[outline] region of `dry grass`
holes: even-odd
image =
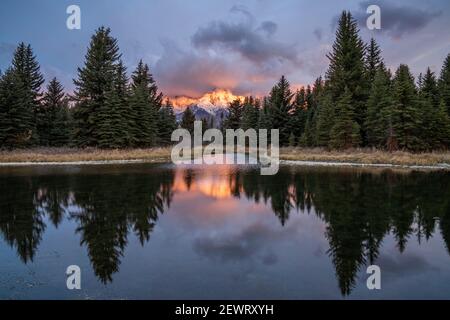
[[[170,161],[171,147],[164,148],[134,149],[108,150],[102,150],[94,148],[83,149],[63,148],[40,148],[20,150],[4,151],[0,151],[0,163],[25,162],[64,162],[128,160],[159,161]],[[280,151],[280,160],[287,160],[311,161],[332,162],[347,162],[352,163],[375,164],[414,165],[424,165],[450,164],[450,152],[442,152],[420,153],[416,154],[399,151],[391,153],[377,150],[363,149],[358,149],[347,151],[329,151],[317,148],[310,149],[300,148],[282,148]]]
[[[94,148],[81,149],[65,148],[36,148],[34,149],[17,150],[7,151],[0,151],[0,162],[6,163],[17,162],[68,162],[91,161],[133,160],[156,161],[165,161],[170,160],[170,156],[171,148],[133,149],[107,150],[102,150]]]
[[[411,153],[402,151],[390,152],[368,149],[358,149],[346,151],[329,151],[318,148],[309,149],[301,148],[282,148],[280,151],[280,159],[285,160],[310,161],[335,162],[364,163],[362,164],[383,164],[406,165],[415,165],[426,166],[442,164],[450,164],[450,152]]]

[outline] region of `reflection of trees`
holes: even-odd
[[[266,203],[270,203],[273,210],[284,226],[292,208],[309,212],[313,206],[316,214],[327,223],[326,235],[330,246],[329,253],[334,265],[342,295],[349,295],[355,284],[357,274],[363,265],[376,262],[383,239],[390,231],[395,236],[400,253],[405,250],[408,239],[415,233],[420,242],[421,238],[429,239],[434,232],[436,218],[440,220],[440,227],[446,246],[450,249],[450,178],[450,174],[441,172],[400,174],[388,170],[376,173],[352,170],[312,169],[304,169],[283,168],[275,177],[261,176],[257,170],[245,170],[238,181],[245,195],[258,201],[261,197]]]
[[[163,213],[165,206],[169,206],[172,198],[172,187],[174,176],[172,170],[157,170],[150,175],[139,173],[108,174],[100,175],[99,174],[50,176],[44,175],[31,178],[27,177],[3,177],[0,186],[1,201],[0,206],[0,230],[9,245],[16,247],[21,259],[25,262],[33,259],[45,228],[45,216],[57,227],[69,212],[69,218],[76,221],[78,225],[76,230],[81,236],[81,244],[87,247],[89,257],[95,273],[102,282],[112,281],[112,274],[117,272],[126,246],[129,231],[134,232],[143,245],[149,238],[159,214]]]
[[[36,204],[37,200],[36,186],[34,178],[22,177],[1,177],[0,190],[0,230],[5,240],[11,247],[15,247],[22,261],[26,263],[33,260],[37,248],[41,240],[46,226]]]
[[[399,174],[388,170],[374,173],[368,171],[298,168],[281,168],[276,176],[261,176],[258,169],[232,170],[225,178],[229,182],[232,196],[243,196],[256,202],[263,202],[269,204],[282,225],[286,224],[292,211],[313,212],[327,224],[325,235],[328,240],[330,248],[328,252],[335,267],[337,280],[343,295],[349,295],[355,284],[358,271],[366,264],[376,263],[383,239],[391,232],[401,253],[406,249],[408,240],[415,237],[420,241],[430,239],[436,230],[440,230],[450,255],[450,173],[440,172]],[[20,257],[25,263],[33,259],[46,227],[45,220],[57,226],[68,216],[77,223],[76,232],[80,234],[82,244],[86,247],[95,273],[102,282],[111,281],[114,273],[118,271],[130,232],[134,233],[142,245],[149,240],[158,217],[171,202],[174,173],[172,169],[159,167],[145,175],[140,167],[136,170],[114,170],[99,174],[92,170],[75,174],[26,176],[2,176],[0,186],[0,231],[7,243],[16,249]],[[203,177],[190,169],[183,177],[188,185]]]

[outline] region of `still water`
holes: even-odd
[[[276,176],[261,176],[258,168],[231,166],[213,167],[134,164],[130,165],[31,167],[0,168],[0,299],[311,299],[450,298],[450,172],[413,172],[385,170],[314,168],[284,166]],[[81,269],[81,290],[67,290],[65,269],[70,265],[78,265]],[[368,290],[366,268],[372,264],[380,266],[382,274],[382,290]]]

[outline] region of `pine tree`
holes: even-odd
[[[307,110],[308,108],[306,96],[306,91],[304,87],[303,87],[295,93],[294,100],[293,112],[291,116],[291,122],[290,126],[292,129],[291,135],[293,139],[295,139],[294,145],[298,144],[300,140],[300,137],[304,134],[306,125],[307,115]],[[289,144],[292,145],[290,140]],[[291,140],[291,136],[290,139]]]
[[[261,129],[266,129],[270,130],[272,127],[272,121],[270,111],[268,98],[264,96],[262,107],[259,112],[258,119],[258,128]]]
[[[347,87],[350,92],[352,99],[351,103],[354,107],[354,119],[359,125],[361,131],[362,129],[366,114],[366,104],[369,88],[369,84],[366,72],[365,63],[365,57],[366,47],[358,33],[357,21],[352,16],[350,12],[344,11],[341,15],[336,33],[336,39],[333,45],[332,51],[328,56],[330,63],[326,76],[327,80],[326,85],[331,94],[332,101],[338,101]],[[363,142],[365,139],[365,133],[361,132]]]
[[[390,72],[382,68],[379,68],[376,73],[372,86],[367,104],[367,116],[365,124],[368,146],[382,148],[386,146],[388,131],[388,122],[386,116],[386,110],[392,105],[391,88],[391,77]]]
[[[9,147],[21,147],[35,145],[38,141],[38,136],[36,128],[36,116],[35,114],[40,103],[41,94],[40,89],[44,81],[38,62],[37,62],[30,45],[26,45],[21,42],[16,49],[13,56],[12,67],[8,70],[4,76],[6,80],[6,86],[10,92],[5,92],[5,101],[9,101],[9,106],[4,104],[4,108],[9,109],[9,117],[11,117],[8,122],[16,128],[4,129],[10,133],[7,136]]]
[[[39,144],[45,146],[62,146],[68,144],[70,139],[70,130],[68,105],[68,101],[65,95],[63,87],[57,79],[55,77],[48,83],[47,90],[43,96],[42,103],[38,108],[36,117],[38,134],[39,136]]]
[[[420,83],[419,90],[420,116],[422,124],[421,129],[422,140],[428,150],[441,149],[446,146],[448,139],[446,127],[448,126],[447,122],[448,116],[445,112],[441,114],[441,106],[439,96],[439,91],[436,78],[433,72],[428,68]]]
[[[337,113],[335,117],[335,123],[332,128],[330,134],[330,144],[332,148],[340,149],[344,149],[357,147],[361,144],[360,129],[358,123],[354,119],[354,107],[352,104],[352,98],[350,90],[346,87],[344,90],[344,93],[338,101],[336,109]]]
[[[239,99],[235,99],[235,100],[229,103],[228,110],[228,115],[223,125],[225,130],[226,129],[231,129],[235,130],[241,128],[242,115],[243,109],[243,105]]]
[[[105,128],[105,124],[100,124],[99,121],[107,121],[101,111],[105,106],[106,96],[113,86],[116,70],[120,57],[117,40],[110,35],[110,28],[100,27],[92,37],[85,59],[85,63],[83,67],[78,69],[78,77],[74,81],[76,88],[74,95],[74,99],[76,103],[75,109],[73,115],[75,124],[74,138],[76,145],[81,147],[92,146],[98,146],[100,138],[99,136],[101,128]]]
[[[335,108],[332,101],[330,94],[323,94],[320,99],[318,104],[317,113],[317,119],[315,135],[315,145],[323,147],[329,146],[330,142],[330,138],[331,130],[334,124],[335,120],[335,113],[334,115]]]
[[[253,98],[252,96],[245,98],[243,105],[242,114],[241,124],[240,126],[243,130],[254,129],[256,130],[258,127],[259,104],[259,100]]]
[[[184,112],[182,118],[180,125],[180,127],[188,130],[191,134],[191,136],[194,132],[194,128],[195,116],[189,106]]]
[[[381,50],[376,42],[374,38],[371,38],[369,45],[367,47],[366,57],[365,58],[366,70],[368,77],[369,82],[372,84],[375,78],[377,72],[383,65],[383,61],[381,55]]]
[[[14,70],[10,68],[4,74],[0,81],[0,148],[14,148],[28,146],[33,133],[29,126],[34,116],[29,107],[31,102],[28,98],[27,91],[21,79]]]
[[[122,61],[119,61],[115,68],[115,71],[111,87],[105,94],[104,102],[100,107],[98,111],[97,122],[98,145],[102,148],[119,148],[129,146],[132,144],[131,128],[133,127],[134,123],[131,117],[131,108],[129,98],[128,79],[126,75],[126,69],[123,65]]]
[[[141,60],[132,75],[131,96],[130,102],[132,117],[134,122],[134,126],[132,133],[135,145],[146,147],[156,145],[158,138],[159,116],[158,112],[161,106],[162,100],[162,93],[158,93],[158,88],[149,70],[148,65],[143,63]]]
[[[445,107],[446,105],[448,115],[450,116],[450,54],[449,54],[444,61],[439,80],[439,92],[441,100],[443,100]]]
[[[178,126],[176,121],[176,117],[174,113],[173,106],[168,97],[164,104],[159,111],[159,121],[160,125],[158,129],[159,144],[166,145],[171,144],[171,137],[172,133]]]
[[[388,109],[386,114],[388,119],[392,122],[392,128],[399,148],[416,151],[422,149],[424,146],[420,137],[420,133],[421,123],[419,106],[416,87],[415,88],[414,79],[409,70],[408,66],[404,65],[400,65],[396,72],[393,82],[393,101],[392,106]]]
[[[307,107],[306,121],[305,126],[305,130],[304,134],[300,138],[300,145],[309,147],[317,145],[317,127],[318,117],[319,101],[321,97],[324,90],[323,82],[321,77],[316,79],[312,89],[308,86],[305,94],[305,98]],[[330,110],[330,112],[334,112],[334,110]]]
[[[289,136],[292,131],[290,119],[291,115],[294,110],[293,98],[294,94],[290,89],[290,85],[286,78],[282,76],[278,83],[273,87],[268,98],[269,107],[270,109],[271,121],[272,129],[279,129],[279,140],[280,146],[287,146],[289,143]]]

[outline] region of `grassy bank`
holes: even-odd
[[[0,163],[29,162],[71,162],[94,161],[121,161],[132,160],[155,161],[170,161],[171,148],[165,148],[134,149],[112,150],[101,150],[93,148],[85,149],[59,148],[41,148],[21,150],[4,151],[0,151]],[[443,164],[450,164],[450,152],[436,152],[415,154],[399,151],[391,153],[382,151],[360,149],[348,151],[328,151],[316,148],[312,149],[296,148],[282,148],[280,151],[280,160],[306,161],[337,162],[368,164],[420,165],[425,166]]]
[[[27,162],[71,162],[94,161],[118,161],[133,160],[156,161],[169,161],[171,149],[167,148],[132,149],[110,150],[102,150],[94,148],[81,149],[71,148],[37,148],[33,149],[18,150],[6,151],[0,151],[0,163]]]
[[[337,162],[368,164],[391,164],[395,165],[428,166],[443,164],[450,164],[450,152],[411,153],[402,151],[388,152],[378,150],[364,149],[359,149],[348,151],[328,151],[317,148],[312,149],[294,148],[283,148],[280,152],[280,159],[284,160],[303,161]]]

